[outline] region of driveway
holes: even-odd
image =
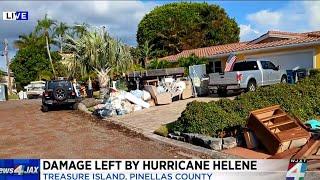
[[[115,116],[111,118],[108,118],[108,120],[113,122],[124,126],[134,130],[143,134],[148,134],[152,133],[156,130],[162,125],[170,123],[176,121],[180,116],[182,111],[185,110],[186,106],[189,102],[196,101],[200,101],[204,102],[215,101],[219,100],[219,98],[211,97],[201,97],[197,98],[192,98],[184,100],[176,101],[172,103],[167,105],[157,106],[152,107],[148,109],[143,109],[142,111],[138,111],[133,113],[120,116]],[[228,98],[233,100],[233,97]]]
[[[26,100],[22,101],[14,101],[0,102],[0,158],[94,158],[178,158],[205,157],[199,154],[189,151],[187,151],[150,140],[110,122],[93,119],[92,117],[78,111],[67,110],[53,111],[46,113],[40,112],[40,106],[41,102],[38,100]]]

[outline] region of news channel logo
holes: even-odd
[[[19,179],[31,179],[31,180],[35,179],[35,180],[40,178],[40,160],[38,159],[1,159],[0,162],[0,179],[18,179],[16,178],[17,176],[21,177]]]
[[[307,161],[302,159],[291,159],[288,166],[288,170],[286,176],[286,180],[304,180],[305,174],[307,170]]]
[[[11,12],[7,11],[9,12],[3,12],[3,20],[10,21],[24,21],[28,20],[29,16],[28,11],[21,11]]]

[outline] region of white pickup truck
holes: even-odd
[[[280,70],[279,66],[275,66],[272,62],[265,60],[249,60],[245,61],[236,62],[233,67],[232,71],[228,72],[217,73],[213,73],[209,74],[209,89],[216,92],[221,96],[226,95],[227,91],[230,90],[236,91],[238,90],[255,91],[257,86],[263,86],[275,84],[280,82],[285,83],[287,82],[287,75],[285,70]]]

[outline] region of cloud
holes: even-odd
[[[247,17],[248,20],[253,22],[259,25],[266,26],[278,26],[280,24],[282,16],[282,14],[281,12],[266,10],[262,10],[255,13],[249,14]]]
[[[8,39],[10,44],[9,49],[14,52],[13,43],[14,40],[18,39],[19,35],[30,33],[34,28],[38,20],[44,17],[47,13],[49,17],[69,24],[80,23],[86,23],[98,27],[105,26],[107,30],[113,37],[121,39],[125,43],[132,45],[136,45],[136,33],[138,24],[145,14],[151,10],[157,5],[155,2],[129,1],[48,1],[44,2],[36,1],[24,1],[23,3],[16,1],[1,1],[0,12],[9,11],[13,11],[24,10],[29,12],[29,21],[3,21],[1,16],[0,23],[0,41],[3,41],[4,37]],[[0,42],[0,53],[3,48]],[[3,57],[0,56],[0,61],[3,61]],[[4,65],[0,63],[0,68]]]
[[[244,34],[246,31],[246,37],[254,37],[257,33],[249,29],[253,29],[259,32],[264,33],[270,30],[276,30],[294,32],[300,32],[315,31],[320,30],[320,1],[293,1],[295,2],[290,2],[285,6],[283,8],[272,10],[267,9],[258,11],[254,13],[249,14],[245,17],[248,22],[247,25],[242,27]],[[246,27],[249,26],[250,28]]]
[[[306,17],[307,15],[309,25],[313,28],[311,29],[320,29],[320,1],[305,1],[304,3],[303,1],[304,9],[308,10],[306,12]]]
[[[251,25],[247,25],[242,24],[238,25],[240,26],[240,40],[243,41],[251,40],[261,34],[258,30],[252,28]]]

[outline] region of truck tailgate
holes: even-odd
[[[209,85],[231,85],[238,84],[237,77],[237,72],[227,72],[223,73],[210,73],[209,76]]]

